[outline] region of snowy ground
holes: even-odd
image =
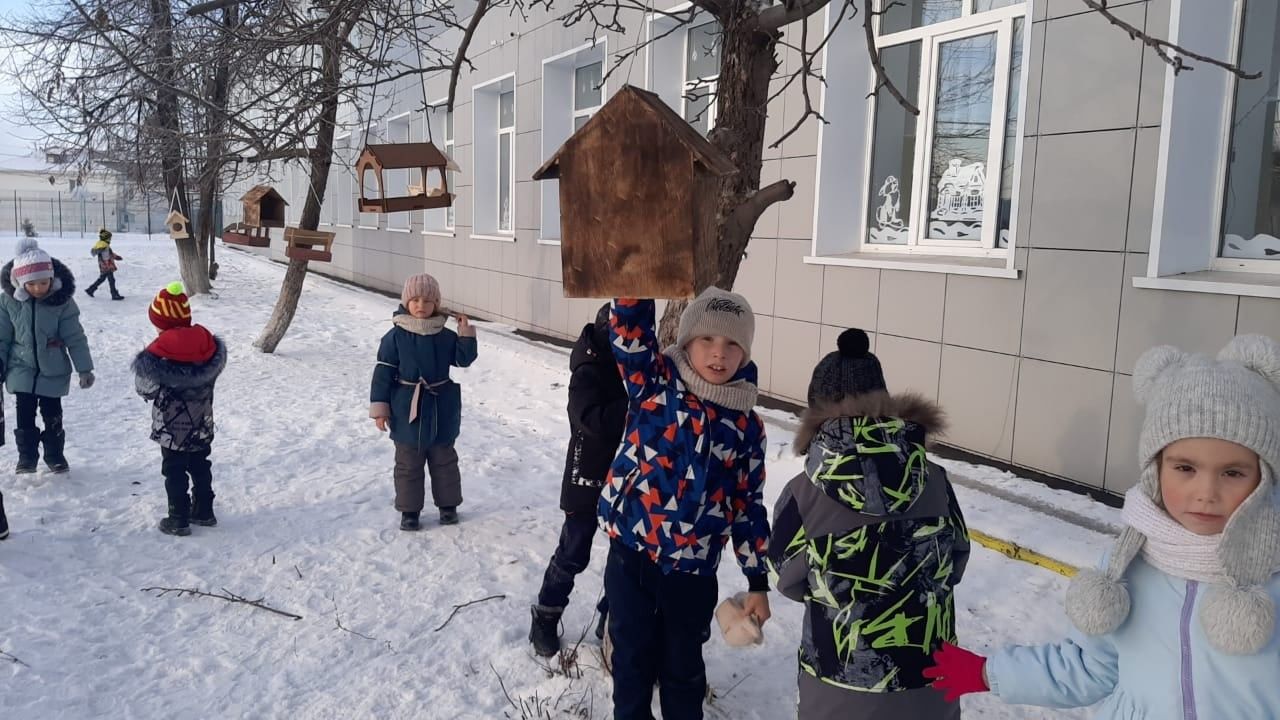
[[[144,311],[154,291],[176,277],[170,241],[123,235],[114,244],[124,257],[118,277],[124,302],[78,297],[97,366],[98,384],[87,392],[74,389],[65,404],[70,476],[4,474],[1,483],[14,535],[0,546],[0,649],[23,662],[0,657],[0,717],[11,718],[490,718],[523,717],[513,705],[541,703],[539,718],[604,718],[610,716],[609,681],[599,670],[593,643],[584,643],[578,676],[568,677],[534,659],[527,645],[528,611],[561,522],[557,502],[567,428],[564,411],[567,364],[563,351],[527,342],[504,327],[480,324],[480,361],[455,376],[464,386],[464,425],[460,443],[466,500],[461,525],[402,534],[392,505],[391,446],[366,417],[368,384],[376,342],[388,326],[393,300],[312,276],[292,328],[276,355],[263,355],[250,348],[274,301],[283,268],[235,251],[220,252],[219,297],[194,300],[194,317],[227,340],[231,359],[217,390],[218,437],[213,447],[219,526],[176,540],[154,529],[165,505],[157,447],[148,440],[149,409],[133,392],[129,360],[154,334]],[[1054,639],[1064,633],[1063,577],[976,547],[957,600],[962,641],[977,648]],[[705,652],[717,716],[740,720],[793,718],[795,659],[801,608],[776,595],[764,646],[730,650],[715,633]],[[983,468],[953,464],[952,471],[1005,490],[1004,498],[962,486],[958,491],[972,526],[1072,562],[1092,562],[1107,544],[1104,536],[1009,503],[1009,494],[1065,505],[1102,523],[1115,523],[1115,512],[1090,501],[1022,483]],[[576,639],[591,622],[606,543],[597,539],[595,561],[566,615],[565,634]],[[768,502],[800,465],[790,454],[786,419],[771,412]],[[299,621],[218,600],[142,592],[152,586],[226,590],[303,616]],[[973,696],[965,700],[968,718],[1066,718],[1086,715],[1016,708]],[[97,275],[85,240],[48,240],[43,245],[71,266],[83,285]],[[746,587],[732,561],[721,566],[722,596]],[[506,597],[462,609],[441,631],[453,605],[503,593]],[[0,240],[1,255],[11,253],[12,238]],[[13,462],[10,438],[0,462]]]

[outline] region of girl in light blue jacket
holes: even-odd
[[[1280,638],[1275,629],[1280,594],[1280,510],[1276,489],[1280,458],[1280,342],[1256,335],[1236,337],[1215,359],[1163,347],[1148,351],[1135,367],[1134,390],[1148,408],[1139,444],[1143,465],[1140,483],[1127,493],[1122,516],[1126,526],[1099,570],[1083,570],[1069,585],[1065,606],[1075,628],[1064,642],[1034,647],[1011,647],[985,658],[952,645],[934,653],[936,665],[924,672],[953,701],[965,693],[991,691],[1008,703],[1064,708],[1100,704],[1095,717],[1113,720],[1256,720],[1280,718]]]

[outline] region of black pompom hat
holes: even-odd
[[[828,404],[836,403],[849,396],[887,390],[881,366],[876,356],[869,351],[870,339],[862,329],[851,328],[841,333],[837,342],[838,350],[827,355],[816,365],[808,390],[808,405],[813,408],[817,403]]]

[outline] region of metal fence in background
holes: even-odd
[[[114,233],[133,233],[146,234],[167,232],[164,221],[169,211],[168,203],[161,198],[144,196],[124,198],[108,193],[68,192],[33,190],[0,190],[0,234],[24,235],[24,223],[29,221],[36,235],[58,237],[95,237],[99,228],[106,227]],[[220,232],[222,225],[221,202],[215,202],[213,206],[215,232]],[[194,202],[191,209],[192,227],[196,227],[202,210]]]

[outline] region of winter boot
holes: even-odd
[[[39,456],[39,445],[40,435],[36,430],[19,428],[14,431],[15,442],[18,453],[18,460],[15,470],[15,474],[30,474],[36,472]]]
[[[217,519],[212,508],[212,497],[207,500],[201,498],[194,498],[191,507],[191,512],[190,523],[196,525],[204,527],[213,527],[217,525]]]
[[[400,527],[401,531],[417,531],[421,529],[420,520],[420,512],[402,512],[402,517]]]
[[[65,437],[65,432],[62,427],[59,419],[39,435],[43,446],[45,462],[51,472],[61,474],[69,471],[69,465],[64,455]]]
[[[0,493],[0,540],[5,540],[9,535],[9,528],[6,515],[5,514],[3,502],[3,495]]]
[[[111,296],[111,300],[115,301],[119,301],[124,299],[124,296],[118,294],[114,294]]]
[[[85,294],[92,298],[96,290],[96,286],[90,286],[84,290]]]
[[[459,516],[456,507],[441,507],[439,513],[439,521],[441,525],[456,525],[459,521]]]
[[[160,520],[159,529],[165,534],[177,536],[190,536],[189,520],[191,512],[191,502],[189,496],[184,492],[180,494],[170,494],[168,504],[168,516]]]
[[[556,655],[560,650],[559,625],[564,608],[557,608],[533,605],[531,609],[532,620],[529,638],[536,654],[542,657],[550,657]]]
[[[162,533],[169,535],[182,537],[191,535],[191,531],[187,520],[170,516],[162,518],[159,522],[159,528]]]
[[[607,629],[607,623],[608,617],[607,612],[598,613],[598,619],[595,631],[595,636],[598,640],[603,642]]]

